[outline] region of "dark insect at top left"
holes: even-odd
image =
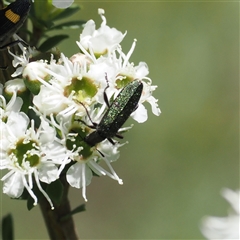
[[[0,51],[5,49],[8,47],[13,46],[20,42],[22,42],[18,40],[14,41],[11,42],[11,38],[19,29],[22,26],[26,19],[30,10],[31,2],[30,0],[16,0],[16,1],[10,4],[6,7],[0,10]]]

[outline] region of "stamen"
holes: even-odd
[[[34,200],[34,204],[32,205],[36,206],[38,201],[38,200],[34,193],[28,185],[26,180],[23,174],[22,176],[22,180],[25,187],[30,195],[33,199]]]
[[[32,189],[33,186],[32,175],[30,172],[28,175],[28,179],[29,187]]]
[[[110,165],[109,169],[110,168],[111,171],[112,169],[113,174],[110,173],[104,169],[99,165],[93,161],[89,161],[88,164],[92,166],[95,169],[91,169],[94,171],[94,170],[101,173],[102,175],[106,175],[113,179],[118,181],[120,183],[118,184],[123,184],[122,179],[120,179]],[[103,159],[106,161],[104,157]],[[108,166],[111,164],[107,164]]]
[[[131,47],[131,48],[127,54],[123,64],[123,68],[125,68],[127,65],[132,54],[134,50],[136,45],[136,41],[138,40],[134,39],[134,41]]]
[[[104,16],[105,12],[104,9],[99,8],[98,11],[98,13],[102,19],[101,27],[106,26],[107,20],[106,22],[106,17]]]
[[[112,173],[115,178],[113,179],[117,180],[120,185],[124,184],[123,183],[122,179],[119,178],[114,170],[109,162],[106,158],[103,158],[103,159],[108,166]]]
[[[22,58],[12,53],[9,47],[8,48],[8,53],[14,57],[12,58],[19,60],[17,61],[21,62]]]
[[[12,170],[10,171],[5,175],[1,178],[1,181],[4,181],[8,178],[13,174],[16,172],[13,170]]]
[[[88,49],[90,53],[90,55],[92,56],[92,60],[95,64],[96,62],[96,58],[92,48],[90,44],[90,41],[88,45]]]
[[[21,42],[22,40],[23,42],[25,41],[16,34],[13,34],[13,36],[14,40],[19,41],[17,40],[21,41],[18,43],[19,48],[22,50],[23,53],[25,49],[26,49]]]
[[[69,156],[67,155],[64,159],[59,169],[57,175],[58,173],[58,177],[59,177],[66,164],[67,164],[69,160]]]
[[[82,164],[82,196],[87,203],[86,192],[86,177],[85,173],[86,165],[84,164]]]
[[[62,53],[61,52],[61,57],[63,61],[65,69],[67,70],[68,75],[71,75],[72,73],[72,71],[70,67],[70,64],[73,64],[67,59],[69,58],[65,57],[66,56]]]
[[[39,189],[45,197],[49,203],[51,207],[52,211],[54,208],[53,204],[50,198],[47,194],[42,188],[40,184],[38,176],[37,171],[34,171],[34,175],[36,182],[37,185]]]
[[[89,54],[87,50],[84,48],[80,42],[76,41],[77,44],[80,49],[91,61],[96,62],[96,59],[94,55]]]
[[[77,111],[78,107],[74,105],[72,105],[68,107],[60,112],[59,114],[64,115],[66,116],[64,117],[68,117],[71,116]]]
[[[29,129],[30,135],[32,139],[35,134],[34,125],[35,122],[32,118],[31,123],[31,127]]]
[[[94,160],[90,161],[88,163],[91,167],[91,168],[95,173],[100,175],[101,174],[105,176],[106,175],[105,171],[106,173],[105,169],[101,168]]]
[[[56,89],[50,84],[35,74],[34,73],[33,71],[32,74],[34,74],[35,78],[42,84],[47,87],[53,90],[54,91],[56,91]]]

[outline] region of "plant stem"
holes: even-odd
[[[64,189],[63,196],[61,204],[59,206],[55,206],[55,210],[51,210],[49,203],[45,198],[42,198],[39,204],[41,208],[41,211],[43,215],[48,232],[51,240],[75,240],[79,239],[76,232],[72,216],[66,219],[61,221],[60,219],[65,216],[69,214],[71,210],[68,198],[68,194],[69,186],[64,177],[62,177],[61,179],[62,185],[63,183]]]

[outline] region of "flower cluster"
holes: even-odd
[[[202,224],[201,229],[203,234],[206,238],[207,239],[239,239],[240,235],[240,197],[240,192],[239,190],[235,191],[228,189],[224,189],[222,192],[222,196],[231,204],[231,208],[232,208],[227,217],[205,217]]]
[[[93,19],[87,22],[80,36],[80,40],[76,42],[81,51],[68,59],[62,52],[58,60],[51,58],[49,62],[45,60],[29,61],[32,50],[24,49],[23,56],[17,56],[11,53],[14,57],[14,65],[16,69],[14,75],[22,78],[11,80],[1,89],[1,120],[0,169],[7,169],[8,173],[1,179],[5,182],[3,192],[14,198],[20,197],[25,187],[37,205],[38,200],[32,189],[34,183],[53,207],[51,199],[41,186],[41,182],[49,184],[59,178],[61,174],[65,174],[68,182],[72,187],[82,188],[82,196],[87,202],[86,191],[86,186],[90,184],[93,175],[106,175],[122,184],[121,180],[110,164],[119,158],[119,147],[123,146],[115,140],[113,145],[108,139],[104,139],[93,146],[86,143],[85,139],[96,127],[109,107],[106,100],[106,94],[110,104],[126,86],[137,79],[143,84],[143,90],[137,108],[130,116],[139,123],[145,122],[148,118],[147,111],[142,103],[149,102],[153,113],[158,116],[160,112],[156,100],[151,93],[157,88],[151,84],[151,79],[147,77],[149,71],[146,63],[141,62],[136,66],[129,61],[136,44],[135,39],[127,55],[123,53],[120,43],[126,35],[114,28],[107,26],[103,10],[99,8],[99,13],[102,19],[102,25],[97,30]],[[119,128],[119,133],[131,128]]]

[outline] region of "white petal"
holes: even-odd
[[[39,174],[38,176],[41,181],[46,183],[50,183],[54,181],[58,178],[58,169],[55,164],[49,163],[43,163],[38,169]]]
[[[56,134],[55,129],[49,126],[49,125],[45,120],[41,119],[41,125],[44,131],[43,132],[40,136],[39,138],[42,144],[46,144],[51,142],[53,141]]]
[[[12,106],[11,109],[12,111],[19,112],[23,104],[23,100],[19,97],[17,97],[15,102]]]
[[[146,121],[148,117],[147,111],[144,105],[143,104],[139,104],[138,108],[131,114],[131,117],[136,121],[140,123],[142,123]]]
[[[66,177],[68,182],[72,187],[79,188],[83,187],[84,185],[86,186],[90,184],[91,182],[92,176],[92,172],[88,166],[84,163],[79,163],[77,162],[69,168],[68,172]]]
[[[151,96],[149,97],[148,97],[147,101],[149,102],[152,108],[152,111],[154,115],[159,116],[161,112],[161,111],[158,106],[157,101],[159,101],[152,96]]]
[[[84,38],[84,37],[88,36],[89,39],[91,34],[92,35],[95,30],[96,26],[94,21],[92,20],[88,20],[90,21],[87,21],[85,25],[81,35],[80,34],[80,38]]]
[[[40,90],[39,94],[34,96],[33,101],[34,104],[39,110],[47,115],[49,115],[52,113],[58,113],[66,108],[66,104],[64,103],[64,99],[62,94],[60,94],[56,91],[57,92],[53,92],[53,90],[47,87],[42,85]]]
[[[71,4],[75,1],[73,0],[53,0],[52,3],[55,7],[62,9],[65,8],[69,8],[67,7],[71,6]]]
[[[149,74],[149,70],[147,64],[144,62],[140,62],[138,66],[135,67],[136,73],[136,78],[141,79],[148,75]]]
[[[239,215],[235,216],[221,217],[208,217],[203,220],[203,224],[202,231],[203,235],[208,239],[214,240],[217,239],[239,239]]]
[[[223,189],[222,194],[225,199],[230,203],[233,209],[230,210],[228,216],[224,217],[205,217],[203,220],[201,228],[202,233],[206,238],[210,240],[217,239],[239,239],[240,235],[239,228],[239,191],[233,191],[229,189]]]
[[[9,116],[7,121],[7,125],[12,132],[17,138],[21,137],[25,134],[27,127],[29,123],[29,120],[26,114],[22,112],[11,112]]]
[[[16,172],[13,174],[4,181],[3,192],[4,193],[13,198],[17,198],[20,197],[23,192],[24,186],[22,181],[22,177],[20,173]]]
[[[107,53],[106,52],[116,48],[117,45],[121,42],[125,35],[121,32],[114,28],[110,28],[110,27],[106,25],[106,20],[104,16],[105,15],[101,15],[103,21],[100,28],[96,29],[95,22],[92,20],[88,21],[85,25],[82,33],[80,36],[80,42],[76,42],[81,45],[86,49],[92,49],[94,53],[103,54]]]
[[[239,191],[236,191],[236,192],[230,189],[225,188],[225,189],[222,190],[222,196],[230,203],[232,207],[236,212],[237,213],[239,214],[240,212],[240,207],[239,198],[240,194]]]

